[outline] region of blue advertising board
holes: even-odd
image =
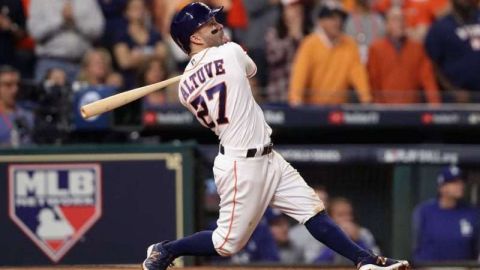
[[[83,106],[90,103],[110,96],[116,93],[115,88],[106,86],[88,86],[74,92],[73,103],[74,112],[73,117],[73,127],[77,130],[102,130],[107,129],[111,127],[112,119],[112,112],[107,112],[103,114],[86,119],[81,116],[80,109]]]
[[[0,204],[0,265],[96,264],[106,264],[139,263],[144,258],[146,249],[150,244],[167,239],[175,239],[189,232],[192,228],[185,228],[185,216],[191,216],[191,207],[184,204],[187,198],[189,185],[185,183],[185,171],[191,171],[188,152],[144,152],[72,153],[5,155],[0,152],[0,198],[4,198]]]

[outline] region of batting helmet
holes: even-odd
[[[202,3],[198,2],[194,2],[187,5],[175,15],[172,21],[170,29],[170,33],[172,37],[175,42],[182,50],[188,54],[191,50],[190,45],[190,37],[194,32],[211,19],[215,17],[217,13],[221,11],[223,7],[212,9],[206,5]]]

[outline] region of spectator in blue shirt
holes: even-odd
[[[415,208],[413,219],[413,229],[415,238],[414,261],[418,263],[427,262],[468,260],[475,260],[478,255],[478,210],[470,205],[461,201],[464,195],[464,189],[465,185],[459,168],[455,166],[444,167],[437,179],[438,185],[438,194],[437,198],[422,203]]]
[[[16,147],[27,144],[31,142],[31,133],[33,129],[33,113],[22,108],[16,103],[16,98],[19,87],[18,87],[20,80],[20,75],[18,71],[9,66],[0,66],[0,147]]]
[[[431,57],[440,86],[453,97],[453,101],[460,102],[476,102],[480,101],[479,95],[480,90],[480,11],[478,8],[477,0],[452,0],[452,12],[432,25],[427,35],[425,43],[427,53]]]

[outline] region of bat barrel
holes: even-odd
[[[106,109],[101,110],[101,108],[95,106],[95,102],[91,103],[81,107],[80,112],[81,112],[81,116],[85,119],[101,114],[109,110],[109,109],[104,108]]]
[[[124,92],[117,94],[111,96],[88,104],[81,107],[80,112],[83,118],[86,119],[106,112],[117,108],[147,95],[148,94],[163,88],[169,85],[179,81],[181,79],[181,75],[175,77],[156,83]]]
[[[90,114],[88,114],[88,110],[84,108],[86,107],[84,105],[82,108],[81,106],[80,113],[81,111],[81,116],[85,119],[89,118],[90,116]]]

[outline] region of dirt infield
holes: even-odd
[[[0,267],[1,270],[45,270],[49,269],[62,270],[122,270],[139,270],[141,265],[102,265],[100,266],[56,266],[34,267]],[[310,267],[289,267],[285,266],[279,267],[256,267],[248,266],[250,267],[232,266],[225,267],[211,266],[206,267],[175,267],[169,269],[176,270],[174,269],[191,270],[281,270],[285,269],[292,270],[316,270],[320,269],[327,270],[353,270],[354,268],[338,268]]]
[[[350,268],[346,267],[333,267],[319,266],[315,267],[307,266],[303,267],[299,266],[279,266],[275,267],[271,266],[266,267],[252,266],[205,266],[203,267],[177,267],[169,268],[169,270],[233,270],[303,270],[355,270],[354,266]],[[87,265],[85,266],[79,265],[73,266],[46,266],[40,267],[36,266],[28,267],[10,267],[0,266],[0,270],[45,270],[49,269],[62,270],[141,270],[140,265]],[[448,267],[428,267],[414,268],[417,270],[480,270],[480,266]]]

